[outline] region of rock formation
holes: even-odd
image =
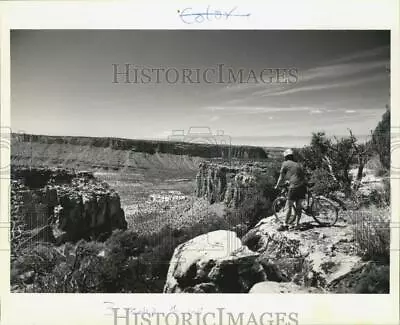
[[[158,154],[165,154],[182,156],[183,155],[208,159],[214,158],[227,160],[231,159],[254,159],[258,160],[268,158],[268,153],[262,147],[248,146],[243,145],[239,146],[231,146],[229,142],[212,141],[208,143],[202,143],[204,139],[197,139],[202,141],[184,142],[112,138],[63,136],[53,136],[26,134],[18,134],[12,133],[11,159],[14,165],[29,161],[30,165],[37,160],[43,163],[43,158],[47,163],[56,161],[61,164],[68,160],[72,163],[77,162],[81,164],[85,162],[87,154],[83,155],[79,153],[79,148],[90,148],[92,152],[97,148],[104,152],[104,148],[111,151],[111,153],[122,152],[130,153],[133,152],[139,152],[151,155]],[[35,149],[32,153],[32,147],[37,148],[41,148],[40,155],[35,154]],[[113,164],[116,168],[123,167],[120,163]],[[98,161],[101,166],[104,162]],[[88,162],[93,164],[93,160]]]
[[[270,281],[292,283],[285,290],[304,292],[310,287],[318,288],[324,290],[330,290],[332,284],[356,269],[366,265],[357,254],[357,250],[354,241],[354,233],[351,227],[340,225],[343,227],[319,227],[310,219],[302,219],[303,229],[289,232],[281,232],[276,230],[278,226],[274,218],[267,218],[262,220],[247,234],[242,238],[243,244],[248,246],[252,250],[260,254],[256,261],[262,264]],[[276,292],[277,286],[268,283],[264,285],[259,285],[251,292]]]
[[[35,240],[60,241],[75,241],[81,239],[96,239],[106,234],[110,234],[113,229],[126,229],[127,225],[118,194],[106,184],[95,179],[91,173],[87,172],[76,173],[64,170],[32,169],[22,169],[12,171],[11,194],[12,218],[12,236],[21,236],[17,244],[13,238],[14,244],[23,245]],[[34,236],[30,233],[40,233]],[[52,233],[48,232],[51,227]]]
[[[177,247],[171,260],[164,291],[168,293],[191,292],[197,293],[212,292],[287,293],[305,293],[352,292],[353,278],[360,275],[368,265],[358,254],[354,240],[354,233],[352,227],[343,224],[339,227],[320,227],[311,220],[304,219],[302,229],[288,232],[281,232],[277,230],[278,226],[274,218],[269,217],[262,220],[249,232],[240,241],[232,231],[215,231],[197,237]]]
[[[272,185],[274,181],[271,176],[267,166],[260,163],[248,164],[240,167],[236,167],[212,163],[202,162],[199,166],[199,170],[196,179],[196,195],[199,197],[206,197],[211,204],[217,202],[224,202],[228,206],[237,207],[240,202],[248,195],[261,195],[261,191],[265,190],[260,184],[260,179],[264,180],[266,184]]]
[[[260,263],[256,261],[258,254],[251,251],[246,247],[242,245],[240,239],[236,237],[236,233],[229,231],[219,230],[196,237],[176,247],[173,256],[171,260],[164,291],[166,293],[193,292],[191,293],[239,293],[248,292],[251,287],[256,283],[266,279],[265,273]]]

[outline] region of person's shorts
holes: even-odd
[[[307,185],[301,185],[301,186],[293,188],[289,188],[288,193],[288,199],[294,201],[305,199],[306,191],[307,191],[306,186]]]

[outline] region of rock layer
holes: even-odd
[[[126,229],[127,225],[118,194],[105,183],[97,181],[90,172],[75,173],[63,170],[51,170],[25,169],[12,172],[12,223],[13,229],[12,233],[13,237],[18,233],[22,238],[39,230],[42,234],[45,229],[46,236],[38,236],[34,238],[45,238],[49,241],[75,241],[81,239],[97,239],[106,234],[110,234],[113,229]],[[50,225],[53,230],[53,235],[47,235]]]
[[[219,164],[215,164],[206,162],[202,162],[199,166],[199,170],[196,177],[196,195],[199,197],[205,197],[212,204],[216,202],[223,202],[229,206],[236,207],[244,200],[246,196],[253,195],[264,195],[263,191],[267,189],[268,183],[271,187],[274,181],[272,176],[268,169],[268,166],[261,163],[249,163],[240,167],[236,167]],[[262,181],[266,186],[259,185]]]

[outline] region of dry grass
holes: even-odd
[[[386,208],[377,208],[372,206],[368,210],[350,211],[348,214],[348,221],[354,225],[355,239],[361,254],[366,260],[373,260],[385,263],[389,263],[390,249],[390,209]]]

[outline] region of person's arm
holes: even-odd
[[[283,164],[281,168],[280,175],[277,182],[275,186],[275,190],[276,189],[280,186],[285,175],[286,169],[285,170],[285,165]]]
[[[280,185],[282,181],[282,174],[280,174],[280,175],[277,182],[275,186],[275,189],[277,189]]]

